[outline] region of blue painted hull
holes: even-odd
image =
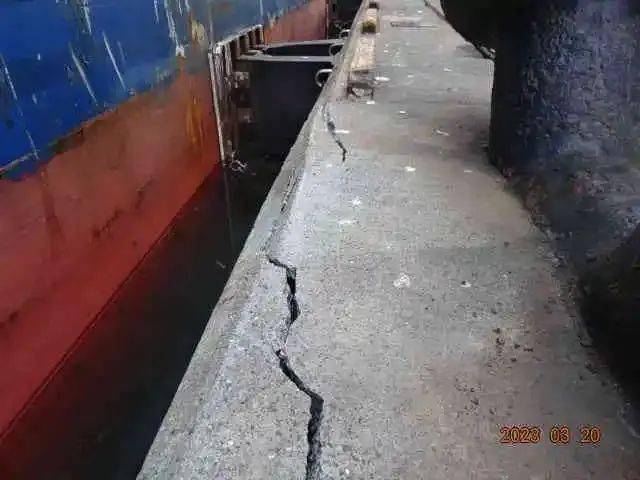
[[[135,94],[145,92],[176,74],[176,55],[189,55],[188,49],[193,48],[194,32],[200,35],[199,42],[219,39],[245,27],[264,23],[306,2],[299,0],[118,0],[107,3],[89,0],[8,0],[0,4],[0,146],[0,171],[14,179],[32,171],[38,163],[49,159],[55,151],[57,140],[108,109],[112,109]]]

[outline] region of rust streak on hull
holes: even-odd
[[[0,181],[0,235],[2,239],[0,282],[0,361],[13,367],[0,376],[0,428],[4,431],[65,353],[115,293],[208,174],[218,165],[216,136],[203,134],[214,131],[208,76],[181,74],[168,88],[141,96],[104,115],[83,129],[82,142],[54,158],[35,175],[18,182]]]
[[[312,0],[303,7],[292,11],[287,14],[265,30],[265,39],[266,43],[273,43],[291,41],[315,40],[317,39],[326,38],[326,11],[327,5],[325,0]]]

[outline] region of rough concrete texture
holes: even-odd
[[[547,239],[533,226],[518,200],[507,193],[503,179],[486,164],[482,148],[488,136],[492,66],[419,0],[387,0],[381,3],[381,30],[377,44],[377,86],[374,99],[342,99],[340,80],[322,99],[307,125],[309,136],[298,167],[292,167],[292,155],[266,203],[145,464],[139,478],[230,479],[305,478],[310,400],[285,376],[275,351],[283,349],[295,374],[324,399],[320,436],[322,453],[308,478],[443,479],[640,479],[639,434],[631,408],[594,354],[580,345],[580,321],[567,297],[565,282],[556,276]],[[544,431],[539,445],[500,445],[501,425],[538,424]],[[553,446],[547,436],[553,424],[567,424],[574,433],[569,446]],[[578,445],[580,425],[598,425],[604,434],[600,446]],[[422,28],[392,28],[389,21],[398,17],[417,19]],[[269,262],[268,256],[297,269],[294,290],[283,269]],[[301,313],[287,335],[293,292]],[[345,161],[336,139],[347,149]]]
[[[617,162],[629,157],[636,161],[640,151],[638,140],[640,133],[640,93],[636,76],[640,70],[640,52],[635,48],[640,35],[640,11],[631,11],[632,0],[547,0],[505,16],[499,27],[500,42],[496,68],[496,122],[495,155],[501,166],[524,170],[536,168],[550,168],[571,155],[583,157],[593,163],[598,156],[601,163]]]

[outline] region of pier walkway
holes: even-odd
[[[560,269],[545,235],[535,228],[520,201],[510,194],[502,177],[487,162],[485,153],[490,116],[492,62],[483,58],[421,0],[383,0],[380,7],[375,53],[375,97],[346,97],[344,84],[355,43],[346,50],[343,64],[320,99],[269,196],[204,335],[139,477],[143,479],[426,479],[640,479],[640,443],[629,405],[591,347],[570,294],[570,278]],[[538,444],[501,445],[502,425],[540,426],[543,436]],[[568,445],[552,444],[548,432],[556,424],[569,426],[573,435]],[[601,429],[600,445],[580,445],[580,426]]]

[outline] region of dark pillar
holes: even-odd
[[[519,0],[506,0],[502,3],[491,0],[442,0],[440,2],[447,19],[458,32],[470,42],[477,46],[482,46],[490,48],[494,48],[494,36],[495,24],[498,12],[502,9],[512,7],[514,3],[518,4]]]
[[[594,323],[628,363],[640,368],[640,360],[634,351],[640,338],[640,158],[640,3],[636,0],[539,0],[501,14],[499,20],[491,125],[491,158],[497,167],[521,180],[514,182],[526,197],[528,205],[543,215],[577,270],[584,288],[587,312]]]
[[[635,0],[548,0],[531,2],[527,7],[512,11],[500,18],[494,88],[491,146],[493,160],[499,167],[525,171],[553,167],[569,158],[579,157],[587,164],[640,158],[640,20],[638,13],[640,3]]]

